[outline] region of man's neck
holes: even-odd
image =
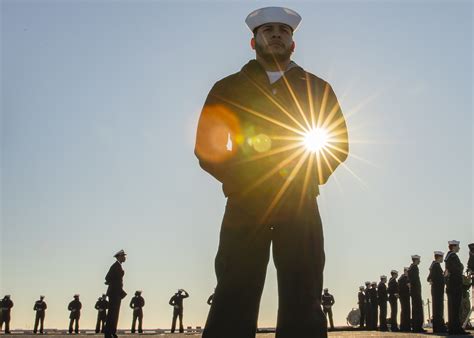
[[[265,70],[266,71],[270,72],[285,71],[291,61],[292,60],[288,59],[279,63],[265,61],[265,60],[258,55],[257,54],[256,59],[259,63]]]

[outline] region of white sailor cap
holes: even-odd
[[[365,287],[363,286],[359,286],[360,291],[361,290],[364,290]]]
[[[455,240],[448,241],[448,244],[451,245],[459,245],[460,243],[461,242],[456,240]]]
[[[377,281],[376,283],[375,281],[370,284],[372,285],[377,285]]]
[[[80,295],[78,294],[76,294],[72,297],[77,298],[79,298]]]
[[[387,279],[387,276],[383,275],[382,276],[381,274],[380,279]]]
[[[396,270],[391,270],[391,274],[398,274],[398,271]]]
[[[445,254],[441,251],[434,251],[434,255],[437,256],[442,256]]]
[[[126,256],[126,254],[122,248],[121,250],[117,252],[114,256],[115,257],[122,256]]]
[[[414,260],[415,259],[419,259],[422,258],[418,255],[413,255],[410,257]]]
[[[258,27],[264,24],[269,23],[282,23],[287,25],[292,28],[293,31],[295,31],[302,19],[298,13],[293,10],[287,8],[281,7],[266,7],[255,10],[248,15],[245,21],[247,25],[252,32]]]
[[[372,283],[370,281],[366,281],[365,284],[366,285],[370,285]]]

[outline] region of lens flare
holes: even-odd
[[[304,140],[304,144],[308,151],[315,153],[321,151],[324,147],[328,145],[329,137],[329,136],[326,130],[321,128],[316,128],[311,130],[305,135]]]

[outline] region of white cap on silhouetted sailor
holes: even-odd
[[[460,243],[461,242],[456,240],[455,240],[448,241],[448,244],[451,245],[459,245]]]
[[[266,7],[255,10],[248,15],[245,21],[247,25],[252,32],[261,25],[269,23],[282,23],[292,28],[293,31],[295,31],[302,19],[298,13],[293,10],[287,8],[281,7]]]
[[[372,283],[370,281],[366,281],[365,284],[366,285],[370,285]]]
[[[126,254],[123,249],[119,251],[113,256],[115,257],[122,256],[126,256]]]
[[[437,256],[442,256],[445,254],[441,251],[434,251],[434,255]]]
[[[77,298],[79,298],[80,295],[78,294],[76,294],[72,297]]]
[[[360,291],[361,290],[364,290],[365,287],[363,286],[359,286]]]
[[[414,259],[419,259],[422,258],[418,255],[412,255],[411,258]]]
[[[388,278],[384,275],[382,275],[381,274],[380,279],[386,279]]]
[[[398,274],[398,271],[396,270],[391,270],[391,274]]]

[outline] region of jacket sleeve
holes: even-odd
[[[335,93],[331,86],[326,83],[322,101],[321,114],[324,114],[321,118],[322,127],[327,130],[329,139],[326,148],[320,157],[320,162],[317,169],[319,173],[319,178],[318,180],[320,185],[325,184],[331,175],[337,168],[342,163],[347,159],[349,152],[349,146],[347,126],[339,103]]]
[[[200,167],[223,184],[227,174],[226,171],[229,166],[232,155],[235,154],[237,146],[235,139],[237,135],[238,122],[229,109],[227,109],[226,104],[220,99],[221,91],[219,83],[216,83],[209,93],[201,112],[196,133],[196,139],[194,152],[199,161]],[[229,150],[229,142],[232,142],[232,146]]]

